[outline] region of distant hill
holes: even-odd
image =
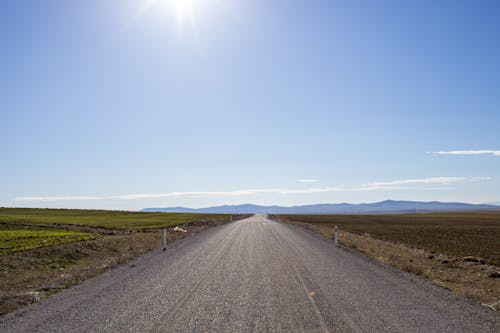
[[[346,203],[332,204],[319,204],[287,207],[279,206],[263,206],[250,204],[234,205],[228,205],[195,209],[182,207],[160,208],[146,208],[141,211],[148,212],[168,212],[191,213],[216,213],[239,214],[265,213],[276,214],[343,214],[366,213],[401,213],[424,212],[455,211],[486,210],[491,209],[497,210],[500,208],[494,205],[441,202],[434,201],[430,202],[402,201],[387,200],[382,202],[363,204],[350,204]]]

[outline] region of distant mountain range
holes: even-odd
[[[230,205],[202,208],[196,209],[180,207],[162,208],[146,208],[141,211],[148,212],[168,212],[191,213],[206,213],[247,214],[258,213],[281,214],[340,214],[369,213],[401,213],[424,212],[457,211],[484,210],[498,210],[500,207],[495,205],[440,202],[435,201],[429,202],[403,201],[386,200],[381,202],[364,204],[350,204],[346,203],[332,204],[319,204],[287,207],[279,206],[263,206],[250,204],[234,205]]]

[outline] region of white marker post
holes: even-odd
[[[334,240],[335,246],[338,246],[338,228],[335,224],[334,231]]]
[[[165,227],[163,230],[163,251],[166,251],[167,243],[167,230]]]

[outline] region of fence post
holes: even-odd
[[[334,240],[335,246],[338,246],[338,228],[335,224],[334,231]]]
[[[163,251],[166,251],[167,243],[167,228],[164,228],[163,231]]]

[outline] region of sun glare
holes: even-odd
[[[142,14],[151,10],[155,10],[167,11],[171,15],[176,16],[179,23],[183,24],[187,22],[192,25],[196,25],[197,16],[203,11],[207,10],[208,5],[213,6],[220,6],[221,2],[220,0],[211,0],[210,2],[206,0],[148,0],[143,3],[142,7],[139,11],[136,16],[141,16]]]
[[[194,0],[169,0],[169,1],[176,11],[178,19],[182,22],[186,16],[192,16],[193,12]]]

